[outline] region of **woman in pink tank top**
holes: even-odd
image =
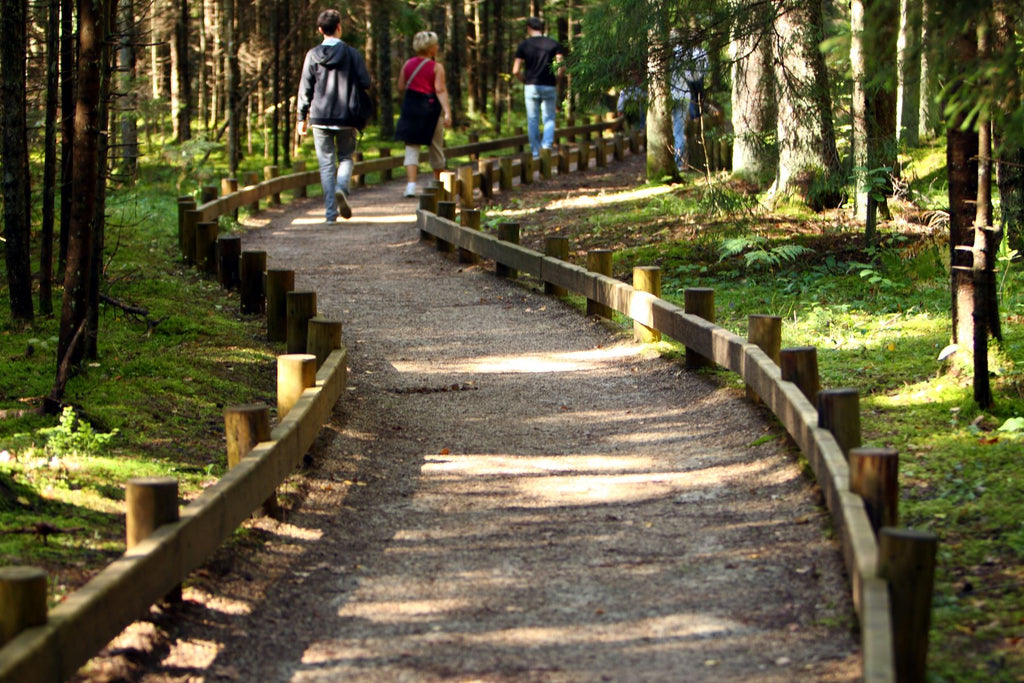
[[[421,31],[414,36],[413,48],[417,56],[408,59],[400,71],[397,88],[404,93],[402,107],[394,138],[406,142],[404,163],[406,168],[407,184],[404,197],[416,196],[416,184],[421,144],[429,145],[429,163],[437,179],[446,165],[443,136],[445,127],[451,127],[452,120],[443,64],[434,61],[438,51],[438,38],[435,32]]]

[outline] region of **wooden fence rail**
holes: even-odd
[[[516,273],[534,278],[549,288],[586,297],[589,311],[611,317],[610,311],[621,313],[645,330],[656,332],[682,343],[688,350],[741,376],[750,391],[776,415],[809,462],[820,485],[841,544],[844,561],[849,572],[854,605],[860,621],[864,680],[869,683],[887,683],[924,679],[924,656],[927,646],[928,615],[931,596],[931,578],[911,575],[911,566],[919,572],[921,562],[881,557],[879,538],[901,532],[892,528],[875,529],[864,498],[851,490],[851,473],[847,458],[835,435],[847,442],[859,442],[859,414],[839,413],[848,419],[856,419],[858,433],[854,438],[847,423],[823,427],[815,404],[818,384],[816,358],[811,366],[798,359],[799,371],[790,379],[769,353],[775,354],[770,342],[764,344],[768,351],[708,320],[669,302],[602,273],[521,246],[513,239],[469,229],[429,211],[422,202],[416,218],[420,235],[495,262],[495,274],[513,278]],[[890,543],[899,552],[934,556],[934,538],[926,534],[911,534],[906,546]],[[884,482],[895,487],[894,463],[889,462],[887,475],[875,477],[872,485],[877,489]],[[914,635],[893,627],[895,623],[915,625]],[[802,349],[784,349],[781,358],[788,351],[807,356]],[[891,490],[872,495],[895,498]],[[893,567],[907,568],[897,579]],[[910,607],[918,612],[911,617],[904,614]],[[920,591],[908,597],[901,592]],[[912,640],[913,647],[901,644]],[[887,519],[896,520],[894,511]]]

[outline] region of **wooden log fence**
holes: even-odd
[[[713,291],[696,288],[686,291],[686,309],[661,299],[645,276],[634,287],[608,276],[603,254],[589,253],[587,269],[564,260],[568,248],[557,241],[546,243],[544,254],[525,248],[510,238],[507,224],[498,225],[498,235],[462,227],[454,219],[439,216],[421,203],[416,222],[423,238],[435,238],[494,262],[495,274],[505,278],[521,275],[543,282],[545,291],[585,296],[588,313],[607,316],[618,313],[631,318],[638,331],[674,339],[687,349],[686,366],[697,368],[708,364],[738,373],[751,393],[775,414],[810,463],[841,541],[843,558],[851,578],[851,592],[861,628],[864,682],[887,683],[924,679],[936,538],[930,534],[895,529],[898,486],[897,454],[889,449],[860,449],[860,418],[856,389],[821,390],[814,347],[780,349],[781,321],[771,316],[750,316],[749,341],[714,324]],[[502,159],[503,176],[512,163]]]

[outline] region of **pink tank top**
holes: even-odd
[[[429,59],[430,63],[422,67],[416,75],[415,79],[411,83],[408,79],[423,60],[428,59],[423,57],[413,57],[408,60],[403,67],[404,74],[407,80],[407,88],[417,92],[432,94],[435,92],[434,83],[434,74],[437,63]]]

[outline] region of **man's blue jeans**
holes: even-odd
[[[314,145],[319,167],[324,198],[326,221],[331,222],[337,219],[339,212],[335,197],[335,191],[340,190],[347,196],[354,163],[352,158],[356,148],[356,128],[329,129],[312,126]]]
[[[529,142],[534,159],[539,156],[541,148],[548,149],[552,148],[554,141],[557,94],[557,86],[532,85],[526,84],[524,90]],[[543,133],[541,138],[540,123],[540,118],[543,118]]]
[[[686,145],[685,128],[687,120],[689,117],[688,113],[689,105],[688,100],[682,100],[675,103],[673,110],[673,122],[674,156],[677,167],[680,171],[684,170],[686,158]]]

